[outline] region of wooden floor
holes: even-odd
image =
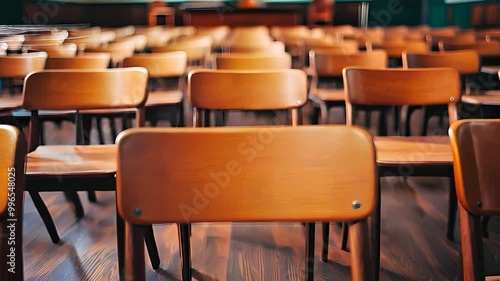
[[[445,237],[447,210],[448,179],[442,178],[411,178],[384,178],[382,187],[381,280],[458,280],[457,276],[459,267],[458,242],[450,242]],[[25,279],[30,280],[118,280],[115,232],[115,201],[113,192],[100,192],[98,196],[98,203],[88,203],[85,194],[81,193],[86,213],[84,219],[76,220],[62,193],[47,193],[42,195],[55,221],[62,239],[59,244],[52,244],[45,228],[28,195],[26,195],[24,232]],[[195,280],[304,280],[304,230],[301,224],[194,224],[192,230],[192,248],[194,275]],[[147,280],[180,280],[180,264],[176,225],[154,227],[161,260],[161,270],[155,271],[147,264]],[[350,280],[349,255],[340,250],[340,228],[335,224],[331,224],[330,251],[328,264],[321,262],[319,258],[321,228],[318,223],[316,231],[316,247],[315,280]],[[490,238],[485,240],[486,274],[500,274],[500,219],[492,218],[490,225]],[[61,129],[49,123],[46,131],[48,143],[71,143],[74,139],[72,135],[73,124],[64,123]],[[251,122],[260,120],[251,117]]]

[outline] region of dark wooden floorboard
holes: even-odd
[[[457,242],[450,242],[445,238],[448,203],[448,178],[413,178],[385,178],[382,184],[381,280],[457,280],[459,240],[458,227],[455,232]],[[80,194],[86,213],[83,219],[77,220],[63,194],[55,192],[41,195],[49,207],[62,239],[58,245],[52,243],[30,197],[26,195],[24,230],[25,279],[30,280],[118,280],[115,231],[115,201],[113,192],[97,192],[98,203],[89,203],[84,192]],[[254,224],[195,224],[192,228],[192,255],[194,280],[304,280],[304,229],[300,223],[279,224],[275,223],[258,223]],[[154,226],[161,262],[161,269],[153,271],[146,257],[147,280],[180,280],[181,274],[177,230],[177,225]],[[349,254],[340,250],[340,227],[333,223],[330,226],[330,243],[328,263],[320,262],[321,236],[320,223],[316,227],[315,280],[350,280]],[[493,218],[490,223],[490,239],[484,239],[486,267],[487,274],[500,273],[500,218]],[[47,123],[47,143],[74,143],[71,132],[72,124],[64,122],[62,130]],[[264,124],[269,123],[252,115],[242,114],[236,118],[249,118],[251,124]],[[333,113],[333,119],[339,117],[340,111]],[[92,140],[97,142],[97,135],[93,131]],[[230,119],[230,124],[237,123]]]

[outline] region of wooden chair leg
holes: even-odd
[[[487,238],[489,238],[488,226],[490,218],[491,217],[483,217],[481,225],[482,235],[482,237]]]
[[[46,206],[38,192],[30,191],[29,193],[33,201],[35,206],[41,217],[46,227],[50,237],[53,243],[58,243],[60,240],[58,233],[53,220]]]
[[[447,234],[447,239],[451,241],[454,241],[454,234],[455,224],[457,209],[457,204],[458,204],[455,186],[454,176],[450,176],[449,195],[449,208],[448,213]]]
[[[182,280],[185,281],[189,281],[192,279],[191,266],[191,259],[190,257],[191,253],[190,248],[189,225],[187,224],[179,224],[180,240],[181,246],[180,244],[180,249],[182,264]]]
[[[370,260],[370,246],[368,229],[367,220],[363,220],[355,223],[349,223],[350,234],[351,236],[350,242],[351,256],[351,272],[352,280],[356,281],[367,280],[376,280],[377,271],[374,271],[375,266],[374,260]]]
[[[144,227],[144,237],[146,245],[149,255],[153,270],[154,269],[158,269],[160,265],[160,260],[156,242],[155,243],[155,239],[152,225],[150,225]]]
[[[144,243],[144,227],[130,224],[131,223],[126,223],[125,228],[126,233],[125,256],[125,272],[124,276],[126,281],[144,281],[146,276],[145,271]]]
[[[348,242],[349,228],[348,223],[344,222],[342,224],[342,234],[341,249],[344,251],[348,251],[348,246],[347,248]]]
[[[467,281],[484,280],[485,277],[484,260],[482,242],[480,224],[480,218],[471,214],[460,205],[459,207],[460,215],[460,223],[461,245],[462,262],[463,274],[462,272],[463,281]]]
[[[313,281],[314,277],[314,257],[315,235],[315,223],[314,223],[308,222],[310,223],[306,223],[306,257],[305,270],[306,280],[309,281]]]
[[[81,201],[77,192],[75,191],[65,191],[66,196],[72,203],[74,208],[75,216],[79,219],[83,218],[85,213]]]
[[[330,222],[325,222],[323,223],[322,224],[322,237],[323,243],[321,259],[323,262],[327,262],[328,260],[328,255],[329,239]]]

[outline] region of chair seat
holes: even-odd
[[[415,165],[432,165],[441,166],[452,165],[453,161],[449,136],[426,136],[404,137],[390,136],[388,137],[375,137],[374,140],[377,156],[377,162],[379,165],[390,166]]]
[[[116,145],[47,145],[37,147],[37,149],[27,155],[27,176],[52,176],[56,175],[65,176],[88,175],[111,174],[116,174]]]
[[[182,91],[176,90],[172,90],[168,91],[155,91],[151,92],[148,94],[148,98],[146,104],[146,106],[155,106],[168,105],[177,104],[181,102],[182,102],[183,96],[183,95]]]
[[[319,88],[318,90],[317,88],[315,95],[321,98],[321,100],[326,101],[345,101],[345,94],[344,89],[331,89]]]
[[[123,114],[134,113],[136,112],[136,108],[117,108],[115,109],[99,109],[81,110],[80,112],[81,114],[100,115],[110,115]]]
[[[483,91],[485,92],[481,92],[481,94],[477,95],[466,95],[462,96],[462,102],[464,103],[480,105],[500,105],[500,91]]]
[[[2,95],[0,98],[0,111],[6,111],[21,108],[23,100],[21,95],[9,96],[11,95]]]

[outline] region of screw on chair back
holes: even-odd
[[[132,68],[113,69],[103,70],[47,70],[30,73],[25,79],[23,97],[23,108],[32,111],[29,149],[32,151],[38,144],[38,133],[39,127],[38,110],[81,110],[104,109],[137,108],[136,122],[141,126],[144,121],[143,107],[147,98],[147,84],[148,74],[146,68]]]
[[[458,119],[457,114],[456,105],[460,100],[461,96],[459,75],[455,69],[449,68],[393,69],[368,69],[362,68],[351,67],[344,69],[343,73],[344,81],[344,87],[346,92],[347,124],[354,124],[354,107],[359,106],[429,105],[448,105],[448,112],[450,124]]]
[[[216,65],[217,69],[236,70],[254,70],[265,69],[269,70],[274,69],[290,69],[292,62],[290,54],[284,53],[278,54],[225,54],[216,56]]]
[[[292,124],[299,124],[299,114],[298,109],[302,107],[307,101],[307,77],[304,71],[292,69],[285,70],[196,70],[191,72],[188,77],[188,94],[194,109],[193,113],[194,122],[195,126],[201,124],[200,111],[209,110],[241,110],[245,111],[258,110],[292,110]]]
[[[72,57],[49,57],[46,62],[45,69],[105,69],[109,67],[110,61],[110,55],[107,53],[87,53]]]
[[[500,167],[497,162],[500,154],[500,144],[499,140],[500,124],[499,120],[475,120],[471,119],[459,121],[451,125],[449,132],[451,140],[454,162],[454,170],[457,196],[459,201],[462,268],[462,280],[470,281],[475,280],[485,280],[485,269],[480,221],[480,216],[500,216]]]
[[[0,280],[24,280],[23,275],[23,207],[25,184],[25,168],[26,144],[22,134],[17,128],[7,125],[0,125],[0,168],[2,171],[0,178],[0,254],[4,257],[15,255],[15,262],[11,263],[9,259],[5,260],[0,266]],[[10,237],[15,237],[15,245],[8,238]],[[8,271],[14,269],[15,273]]]
[[[134,280],[144,280],[144,244],[142,240],[142,225],[164,223],[229,222],[259,222],[282,221],[295,222],[312,221],[350,221],[352,280],[371,280],[374,276],[370,255],[367,219],[372,213],[375,203],[376,186],[375,179],[376,170],[374,144],[367,131],[361,128],[340,126],[306,126],[300,127],[207,128],[159,129],[132,129],[121,134],[118,139],[117,201],[119,212],[128,225],[126,260],[126,276],[134,276]],[[258,151],[248,144],[248,139],[257,137],[263,149]],[[201,195],[207,203],[199,206],[195,201]],[[136,149],[145,145],[150,148],[146,151]],[[189,259],[189,245],[184,253]],[[191,271],[190,265],[184,271]]]

